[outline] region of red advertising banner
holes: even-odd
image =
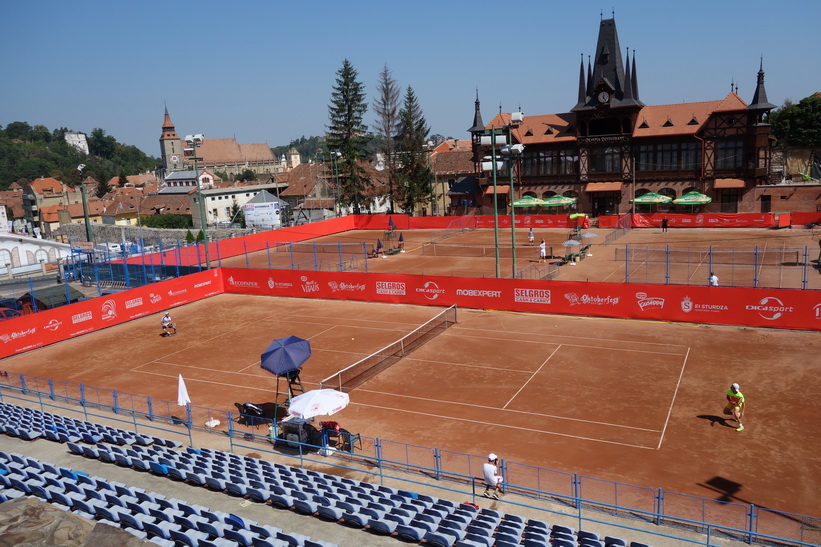
[[[640,214],[632,215],[632,227],[637,228],[656,228],[661,226],[661,221],[665,216],[668,220],[668,225],[672,228],[743,228],[754,227],[771,228],[775,226],[775,215],[771,213],[743,213],[733,214],[711,213],[683,214],[673,214],[655,213],[653,214]],[[608,229],[616,228],[620,219],[627,215],[622,216],[610,215],[597,217],[599,228]]]
[[[821,225],[821,212],[793,212],[790,214],[791,220],[791,224],[795,226],[805,226],[809,224],[817,224]]]
[[[759,289],[678,285],[653,285],[471,278],[343,272],[314,272],[278,270],[223,269],[225,292],[229,293],[446,306],[456,304],[460,307],[569,315],[641,319],[808,330],[821,330],[821,294],[813,291]]]
[[[515,215],[516,228],[572,228],[577,226],[577,219],[570,219],[569,215],[532,215],[522,214],[520,215]],[[476,228],[488,229],[489,228],[494,228],[494,216],[490,215],[476,216]],[[508,215],[498,215],[499,228],[511,228],[511,217]]]
[[[0,358],[16,354],[71,338],[222,293],[223,289],[222,270],[214,269],[117,293],[43,311],[15,319],[0,322]]]

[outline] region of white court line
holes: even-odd
[[[675,347],[687,348],[688,346],[682,344],[649,342],[630,340],[623,340],[608,338],[595,338],[587,336],[577,336],[566,334],[534,333],[521,333],[524,335],[521,339],[515,341],[530,342],[534,341],[527,336],[540,336],[539,342],[543,342],[542,338],[555,337],[581,340],[585,342],[603,341],[604,342],[613,342],[621,344],[634,344],[650,346]],[[511,337],[490,337],[483,335],[475,335],[465,334],[466,332],[475,331],[479,333],[486,332],[498,332],[498,330],[488,329],[459,328],[455,325],[445,332],[450,332],[452,336],[462,336],[472,338],[478,338],[490,340],[500,340],[511,341]],[[588,319],[598,319],[596,318],[585,318]],[[623,321],[623,319],[618,320]]]
[[[658,445],[656,449],[659,450],[661,447],[664,437],[670,418],[672,411],[677,395],[683,376],[689,354],[690,350],[688,346],[687,354],[684,359],[681,369],[680,373],[667,415],[660,437]]]
[[[506,410],[508,405],[515,399],[528,384],[542,369],[553,356],[562,346],[560,343],[550,354],[543,362],[538,369],[534,371],[530,377],[520,388],[508,401],[502,408]]]
[[[531,427],[522,427],[505,424],[505,429],[515,429],[523,431],[540,433],[596,442],[650,450],[654,447],[619,442],[562,433],[551,431],[538,430]],[[429,413],[380,406],[361,403],[357,403],[358,405],[373,408],[414,414],[444,419],[455,420],[487,426],[498,426],[498,423],[445,416]]]

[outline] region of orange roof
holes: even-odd
[[[525,116],[523,122],[516,128],[512,130],[514,141],[525,145],[532,144],[547,144],[557,142],[571,142],[575,140],[575,114],[570,113],[556,114]],[[485,127],[489,129],[493,127],[500,128],[508,124],[510,120],[510,113],[499,113]]]
[[[40,214],[43,221],[49,223],[54,222],[58,222],[58,211],[65,210],[65,206],[59,204],[57,205],[48,206],[40,208]]]
[[[633,133],[633,137],[646,137],[696,134],[712,114],[716,112],[745,110],[746,104],[734,93],[730,93],[724,100],[714,101],[647,106],[643,107],[638,115]]]
[[[157,180],[153,173],[145,173],[143,174],[126,176],[127,182],[128,185],[136,187],[142,187],[147,185],[156,183]],[[109,185],[113,187],[119,187],[120,176],[110,178]]]
[[[42,178],[42,177],[31,182],[31,186],[36,193],[43,194],[47,193],[52,194],[59,194],[63,192],[65,188],[61,182],[53,178]]]
[[[440,175],[473,174],[472,150],[457,150],[437,152],[432,155],[431,160],[432,168],[435,174]]]
[[[210,165],[222,163],[239,163],[247,161],[252,162],[275,162],[276,158],[268,145],[264,143],[238,144],[234,138],[223,138],[221,139],[205,139],[197,149],[197,154],[204,159],[205,162]]]

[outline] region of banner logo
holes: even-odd
[[[150,293],[150,300],[151,304],[155,304],[161,301],[162,301],[162,297],[158,294]]]
[[[438,286],[434,281],[429,281],[424,284],[422,288],[417,288],[416,292],[422,293],[427,299],[431,300],[435,300],[441,295],[439,294],[444,294],[445,290],[438,287]]]
[[[339,283],[334,281],[330,281],[327,285],[331,288],[332,292],[338,292],[342,291],[355,292],[359,291],[360,292],[364,291],[366,287],[365,284]]]
[[[494,290],[468,289],[457,289],[455,293],[459,296],[479,297],[490,298],[500,298],[502,291]]]
[[[116,308],[116,304],[113,299],[109,299],[104,302],[102,306],[101,315],[101,319],[105,321],[112,320],[117,317]]]
[[[136,307],[141,306],[143,305],[143,301],[142,297],[138,297],[138,298],[131,299],[126,301],[125,304],[125,308],[128,309]]]
[[[645,292],[636,293],[637,302],[641,310],[644,311],[648,309],[663,309],[665,300],[663,298],[655,297],[649,297]]]
[[[254,288],[259,288],[258,282],[252,281],[243,281],[235,280],[232,275],[228,279],[229,284],[233,286],[241,287]],[[181,293],[176,293],[179,294]]]
[[[309,280],[307,276],[301,276],[300,280],[302,284],[301,287],[304,293],[312,293],[320,291],[320,286],[318,282],[313,280]]]
[[[278,282],[274,281],[272,277],[269,277],[267,284],[270,289],[283,289],[292,288],[294,284],[287,282]]]
[[[775,297],[765,297],[760,300],[758,304],[748,305],[744,308],[749,311],[756,311],[764,320],[777,320],[785,313],[794,311],[794,308],[790,306],[785,306],[781,300]]]
[[[729,306],[722,304],[706,304],[694,303],[689,296],[685,296],[681,303],[681,309],[686,313],[690,313],[691,311],[704,312],[714,312],[729,311]]]
[[[72,324],[75,324],[87,321],[92,320],[93,316],[91,311],[89,311],[76,314],[72,315]]]
[[[59,328],[62,324],[60,321],[55,318],[56,319],[51,319],[48,324],[45,325],[44,328],[49,330],[52,332],[54,332],[59,329]]]
[[[517,302],[527,303],[550,304],[551,302],[551,291],[543,289],[536,289],[514,288],[514,301]]]
[[[613,306],[618,305],[620,298],[618,297],[593,295],[583,294],[580,296],[575,293],[565,293],[564,296],[567,299],[571,306],[582,305],[595,305],[599,306],[606,305],[611,305]]]
[[[821,303],[819,303],[813,308],[815,317],[817,319],[821,319]]]
[[[376,289],[376,294],[399,295],[406,295],[406,286],[404,282],[389,282],[379,281],[375,283]]]

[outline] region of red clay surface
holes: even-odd
[[[821,383],[814,358],[821,353],[821,337],[814,333],[459,310],[459,323],[351,394],[351,405],[334,417],[348,430],[367,436],[478,455],[493,451],[509,461],[699,496],[754,504],[771,509],[817,515],[821,473]],[[174,309],[179,335],[160,338],[160,314],[3,360],[5,370],[176,401],[177,374],[183,374],[194,405],[233,412],[235,402],[273,402],[277,378],[259,368],[260,354],[272,339],[293,334],[311,340],[314,353],[301,374],[307,390],[319,380],[396,340],[442,310],[400,305],[222,295]],[[739,382],[748,402],[744,432],[737,432],[721,419],[725,392],[731,382]],[[717,490],[707,484],[738,484],[733,492]]]

